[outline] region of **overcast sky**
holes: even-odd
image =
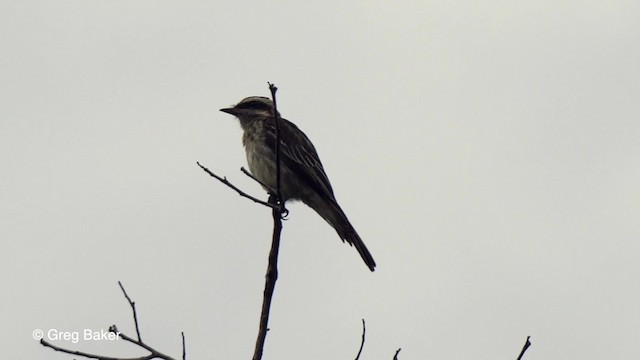
[[[180,358],[180,331],[186,332],[188,359],[250,359],[255,341],[272,225],[270,211],[242,198],[198,169],[196,160],[253,194],[266,199],[265,191],[239,171],[246,163],[238,120],[217,110],[252,95],[268,96],[267,81],[277,84],[279,111],[303,130],[315,144],[340,203],[379,264],[376,273],[369,272],[354,249],[342,243],[333,229],[304,204],[292,204],[282,235],[280,269],[264,359],[354,359],[360,343],[362,317],[367,320],[367,337],[362,359],[389,359],[401,347],[400,359],[515,359],[529,334],[533,344],[524,359],[640,359],[640,135],[640,5],[632,1],[290,1],[286,2],[216,1],[18,1],[0,0],[0,267],[2,320],[0,358],[72,359],[39,345],[32,337],[33,330],[77,332],[105,329],[114,323],[128,335],[135,335],[130,309],[116,283],[122,281],[138,308],[143,339],[160,350]],[[114,356],[141,356],[144,352],[120,342],[82,340],[53,342],[63,347]]]

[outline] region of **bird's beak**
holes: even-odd
[[[234,108],[223,108],[219,110],[221,111],[232,115],[236,115],[237,114],[237,110]]]

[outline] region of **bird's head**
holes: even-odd
[[[239,118],[241,122],[246,122],[259,117],[269,117],[273,115],[273,103],[271,99],[265,97],[253,96],[244,99],[234,106],[233,107],[220,109],[220,111],[233,115]]]

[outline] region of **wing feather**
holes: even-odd
[[[281,118],[280,127],[280,143],[281,159],[285,165],[295,173],[304,181],[314,188],[321,194],[325,195],[335,200],[332,187],[317,153],[316,149],[306,135],[294,124],[285,119]],[[275,122],[272,117],[268,123],[266,141],[267,145],[275,152]]]

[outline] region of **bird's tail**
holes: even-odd
[[[325,205],[315,209],[336,231],[342,240],[354,246],[367,266],[371,271],[375,271],[376,264],[371,254],[354,228],[338,204],[334,201],[325,201]]]

